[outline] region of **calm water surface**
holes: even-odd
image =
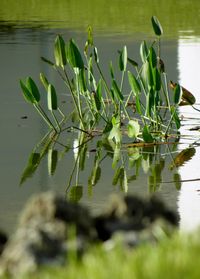
[[[56,34],[60,33],[67,39],[73,37],[83,48],[86,37],[85,27],[89,24],[93,24],[95,31],[95,42],[99,49],[103,68],[107,73],[110,60],[117,61],[117,50],[126,44],[132,57],[138,60],[138,48],[143,39],[151,40],[153,34],[150,23],[150,18],[153,13],[158,16],[166,30],[162,43],[162,55],[165,62],[169,78],[180,83],[194,93],[199,104],[200,102],[199,86],[200,36],[200,20],[198,13],[200,6],[199,1],[181,1],[182,5],[177,1],[173,1],[173,10],[170,14],[171,1],[163,6],[164,1],[160,1],[159,7],[156,5],[157,1],[149,1],[151,5],[142,10],[137,1],[127,1],[123,13],[121,4],[126,1],[117,1],[112,5],[107,3],[105,7],[100,4],[99,10],[93,10],[96,17],[91,17],[92,1],[86,1],[84,6],[77,1],[77,5],[69,1],[60,1],[63,5],[58,8],[55,1],[48,1],[39,8],[31,2],[31,8],[26,5],[26,1],[21,1],[20,11],[15,5],[15,1],[2,1],[2,8],[0,12],[0,59],[1,63],[0,72],[0,94],[1,98],[0,107],[1,146],[0,167],[1,171],[0,206],[0,227],[9,232],[14,231],[18,215],[25,202],[32,194],[48,190],[54,190],[65,196],[74,162],[74,152],[61,153],[62,149],[58,145],[59,159],[56,171],[52,177],[48,173],[48,155],[43,159],[34,175],[20,186],[20,179],[30,154],[34,147],[47,132],[47,128],[30,105],[24,102],[19,86],[19,79],[27,76],[31,76],[38,81],[38,74],[43,71],[59,90],[61,103],[63,110],[71,108],[68,103],[65,90],[56,74],[45,64],[40,60],[40,56],[52,58],[53,44]],[[200,197],[199,146],[195,145],[195,154],[192,159],[179,168],[171,170],[171,165],[176,154],[198,139],[200,133],[189,131],[189,128],[200,124],[200,114],[193,110],[183,108],[180,112],[183,116],[183,123],[182,134],[187,136],[181,139],[182,144],[175,146],[163,146],[156,152],[155,148],[144,150],[135,150],[135,155],[140,157],[134,165],[128,169],[127,174],[129,179],[128,192],[143,196],[147,196],[154,191],[172,208],[180,214],[180,229],[192,229],[200,223]],[[88,181],[95,161],[95,153],[90,152],[95,146],[95,142],[88,143],[84,170],[79,173],[78,182],[82,187],[82,197],[80,202],[90,207],[94,212],[98,212],[105,204],[109,194],[124,191],[123,185],[113,185],[114,171],[111,166],[112,160],[104,149],[101,155],[106,157],[101,163],[101,176],[96,185],[92,187]],[[174,183],[174,179],[178,174],[181,180],[198,179],[192,182]],[[185,22],[180,14],[180,8],[183,16],[190,9],[190,13]],[[128,11],[135,15],[127,18]],[[70,141],[71,135],[65,141]],[[9,5],[13,6],[12,12]],[[193,3],[192,7],[188,3]]]

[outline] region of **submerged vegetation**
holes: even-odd
[[[47,100],[47,108],[42,103],[40,90],[32,78],[28,77],[25,81],[19,80],[25,100],[33,106],[45,121],[49,128],[49,132],[33,150],[21,178],[21,184],[34,173],[44,156],[48,153],[48,168],[50,176],[55,173],[57,162],[70,149],[74,149],[75,162],[67,186],[67,193],[70,188],[70,197],[74,200],[79,200],[82,195],[82,187],[79,182],[79,172],[84,169],[87,151],[87,143],[93,138],[100,138],[93,150],[95,154],[93,167],[88,179],[89,194],[92,192],[92,187],[99,181],[101,174],[101,164],[107,156],[112,157],[112,167],[115,171],[113,177],[113,185],[119,184],[124,191],[128,191],[128,182],[136,179],[139,168],[143,167],[144,172],[150,171],[149,182],[149,188],[152,193],[157,190],[162,180],[161,174],[164,166],[163,160],[154,160],[151,150],[143,153],[146,147],[153,147],[158,151],[160,145],[166,146],[164,154],[172,152],[179,138],[179,130],[181,123],[178,113],[179,106],[186,105],[194,106],[195,98],[189,91],[178,84],[168,80],[164,62],[161,57],[161,37],[163,33],[162,25],[154,15],[151,19],[153,29],[156,37],[150,44],[143,40],[140,46],[140,63],[129,57],[126,45],[122,50],[118,50],[119,58],[118,57],[119,74],[114,68],[111,61],[109,71],[110,77],[105,76],[102,70],[97,47],[95,46],[91,27],[88,28],[88,34],[83,55],[72,38],[66,43],[60,34],[56,37],[54,48],[54,54],[55,62],[43,57],[41,59],[56,71],[66,86],[67,92],[70,96],[73,104],[71,111],[63,112],[59,107],[59,97],[54,86],[43,73],[40,73],[40,80],[46,92]],[[184,154],[177,155],[169,168],[172,170],[177,166],[190,159],[194,154],[194,150],[189,148]],[[72,132],[74,145],[66,143],[65,132]],[[135,167],[135,175],[128,176],[127,168]],[[180,178],[175,169],[173,173],[175,181],[179,182]],[[54,145],[59,144],[64,150],[59,154]],[[125,157],[122,151],[124,146],[129,149]],[[74,141],[74,132],[78,132],[78,135]],[[75,176],[74,188],[72,186],[72,181]],[[60,141],[60,137],[64,137],[64,143]],[[173,141],[173,149],[168,147]],[[175,187],[180,188],[180,184],[177,182]],[[68,133],[66,138],[71,138]]]

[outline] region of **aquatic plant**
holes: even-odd
[[[77,115],[78,122],[76,128],[84,131],[92,136],[94,130],[100,131],[110,139],[120,144],[124,134],[134,140],[141,140],[145,142],[153,142],[169,136],[171,128],[177,131],[180,127],[180,122],[177,111],[184,95],[184,105],[190,105],[194,104],[195,100],[194,96],[186,91],[178,84],[168,83],[164,63],[160,56],[160,50],[161,46],[160,39],[163,33],[162,27],[155,15],[151,19],[156,38],[153,42],[149,44],[145,41],[141,42],[140,49],[141,65],[128,56],[128,51],[126,45],[119,51],[119,69],[121,73],[121,80],[117,80],[113,69],[112,62],[110,62],[110,78],[105,77],[101,67],[98,50],[94,43],[91,26],[88,29],[88,36],[84,50],[84,55],[82,55],[75,41],[71,39],[66,43],[61,35],[57,35],[54,46],[54,53],[55,61],[53,62],[43,57],[42,60],[50,65],[61,77],[71,95],[73,101],[74,107],[72,111]],[[43,73],[40,73],[40,79],[47,93],[47,108],[50,114],[46,110],[40,103],[40,93],[38,87],[31,77],[28,77],[25,82],[20,80],[21,87],[25,100],[32,104],[48,125],[55,133],[59,133],[65,129],[64,125],[66,116],[58,107],[57,94],[55,87],[51,84]],[[125,88],[125,79],[128,79],[128,92]],[[174,98],[171,98],[171,90],[173,90]]]

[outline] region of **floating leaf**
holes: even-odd
[[[184,163],[192,159],[192,158],[195,154],[196,152],[195,148],[191,147],[193,148],[187,148],[183,150],[179,153],[178,154],[174,159],[173,163],[170,165],[170,169],[173,169],[175,167],[179,167],[183,165],[184,165]]]
[[[57,110],[57,97],[55,89],[53,85],[49,84],[48,89],[47,99],[48,101],[48,109],[52,111],[53,110]]]
[[[67,62],[66,55],[65,47],[65,43],[63,39],[59,34],[56,38],[54,48],[54,54],[57,67],[58,66],[63,67],[65,66]]]
[[[127,66],[127,48],[128,47],[124,46],[123,50],[120,54],[119,59],[119,66],[121,71],[125,71]]]
[[[139,134],[140,130],[140,126],[138,122],[138,121],[133,120],[129,120],[127,127],[128,129],[128,136],[131,138],[137,138],[137,137]]]
[[[82,69],[84,68],[84,63],[80,52],[78,48],[73,39],[72,38],[69,42],[67,49],[67,57],[70,64],[73,68],[77,68]]]
[[[151,19],[153,28],[155,33],[157,36],[161,36],[163,34],[163,30],[161,25],[159,21],[156,16],[153,16]]]

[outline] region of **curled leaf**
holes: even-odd
[[[194,156],[196,152],[195,148],[191,147],[193,148],[187,148],[183,150],[179,153],[178,154],[174,159],[173,163],[170,165],[170,169],[174,169],[174,167],[179,167],[183,165],[184,165],[184,163],[190,160]]]

